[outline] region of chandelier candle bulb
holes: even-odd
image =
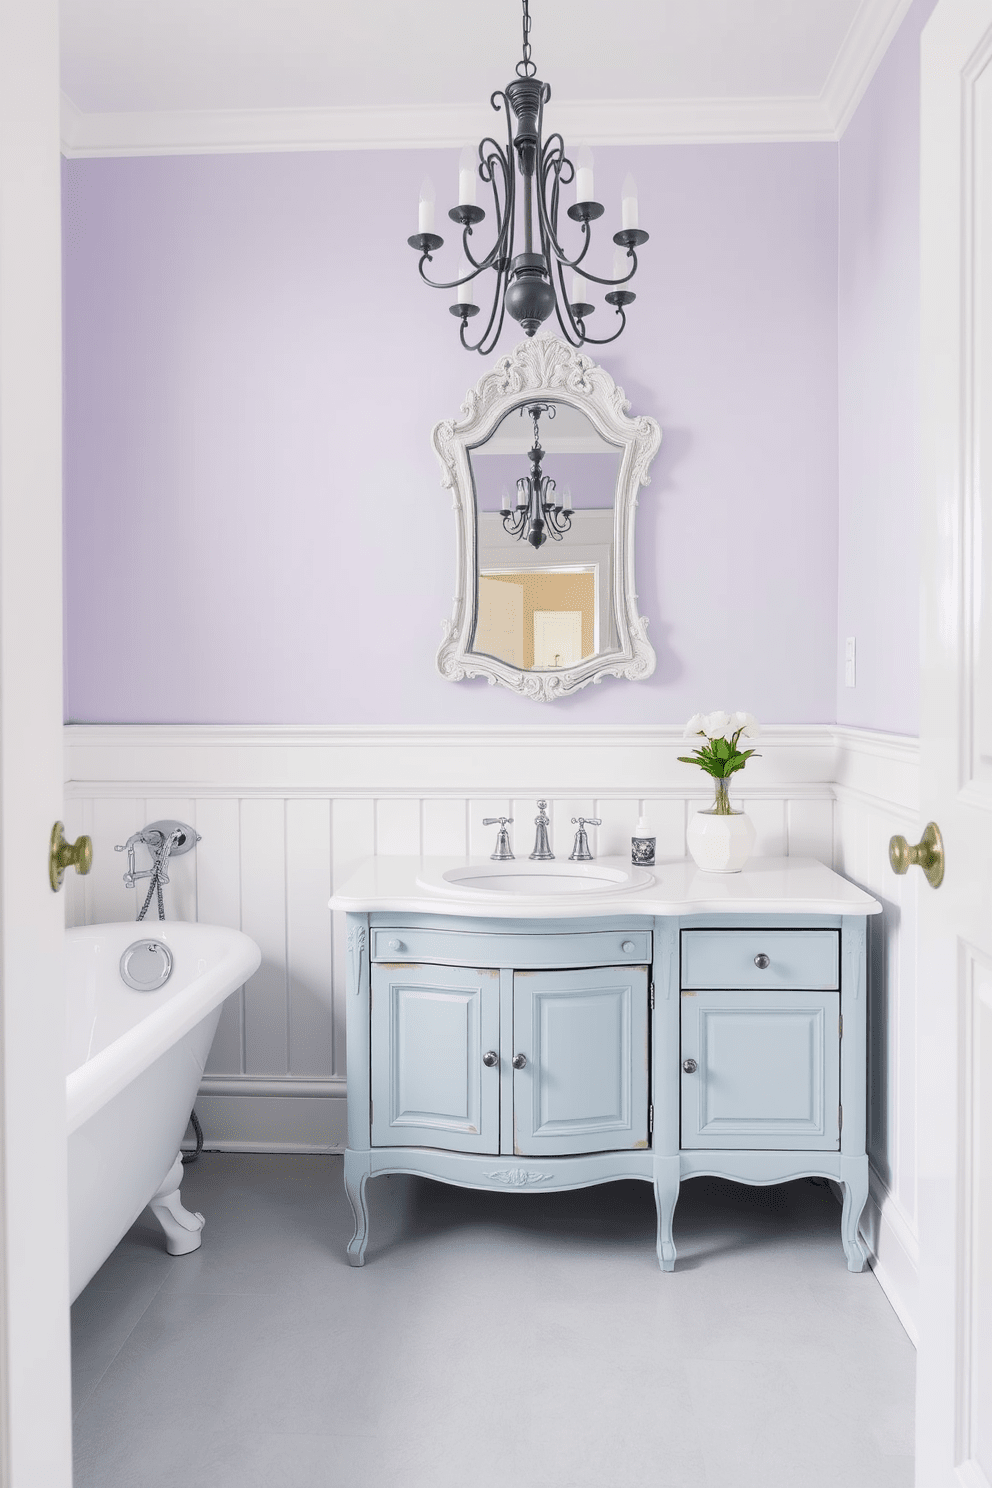
[[[464,283],[460,284],[457,290],[457,302],[462,305],[474,305],[474,280],[469,279]],[[467,261],[463,261],[460,266],[458,274],[459,280],[464,279],[472,272],[471,266]]]
[[[631,267],[627,252],[624,248],[617,246],[614,251],[612,279],[616,280],[625,279],[629,272]]]
[[[433,234],[435,229],[435,204],[436,198],[434,186],[430,177],[425,177],[421,185],[420,190],[418,220],[418,233],[423,234]]]
[[[638,216],[638,201],[636,184],[632,175],[628,173],[623,183],[622,190],[622,226],[624,230],[637,229],[639,225]]]
[[[593,154],[587,145],[581,144],[576,151],[574,163],[576,172],[576,203],[590,202],[594,200]]]
[[[509,514],[511,510],[511,497],[508,488],[504,485],[501,492],[501,511],[505,514]]]
[[[572,282],[572,304],[582,304],[587,303],[588,291],[588,286],[586,281],[580,274],[574,274]]]
[[[466,144],[462,150],[459,161],[459,180],[458,201],[461,206],[476,206],[476,183],[477,179],[476,166],[476,152],[470,144]]]

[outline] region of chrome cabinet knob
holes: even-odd
[[[495,1067],[498,1063],[499,1057],[497,1051],[491,1050],[484,1053],[483,1060],[484,1065],[490,1068]]]
[[[688,1058],[683,1061],[682,1068],[685,1073],[690,1074],[695,1073],[698,1067],[697,1063],[693,1058]]]
[[[767,969],[770,964],[770,959],[768,955],[764,953],[759,953],[754,958],[754,965],[760,970]]]
[[[388,941],[388,946],[390,950],[399,951],[403,949],[403,942],[397,938],[393,938]]]
[[[517,1053],[512,1060],[512,1065],[515,1070],[522,1070],[527,1065],[527,1057],[522,1053]]]
[[[636,950],[636,946],[634,942],[629,940],[624,940],[621,945],[621,950],[627,954],[632,954]]]

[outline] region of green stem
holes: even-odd
[[[720,815],[726,815],[733,814],[729,799],[728,784],[726,777],[714,777],[715,795],[713,814]]]

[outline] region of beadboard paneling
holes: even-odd
[[[113,727],[79,725],[66,728],[66,824],[70,837],[86,830],[94,839],[94,869],[87,879],[68,876],[67,923],[133,918],[142,899],[121,884],[126,860],[112,848],[150,820],[171,815],[192,823],[202,836],[196,850],[171,864],[166,914],[242,927],[263,949],[262,966],[246,987],[226,1002],[197,1106],[209,1146],[257,1150],[342,1150],[345,1134],[345,941],[343,917],[327,914],[328,896],[369,854],[488,854],[496,837],[482,817],[512,815],[511,839],[518,856],[531,851],[537,798],[548,799],[553,847],[560,855],[571,849],[573,815],[602,817],[602,826],[588,830],[595,855],[625,854],[638,816],[646,813],[657,836],[659,858],[684,856],[687,816],[712,804],[707,781],[676,758],[686,747],[677,728],[536,726],[532,729]],[[866,1231],[879,1277],[911,1335],[915,1302],[915,983],[917,874],[897,879],[887,866],[888,837],[917,828],[918,754],[916,741],[849,728],[769,728],[734,794],[756,822],[758,854],[817,856],[876,895],[886,911],[872,926],[869,1141],[873,1172]]]

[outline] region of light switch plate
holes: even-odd
[[[845,686],[851,688],[856,687],[856,639],[853,635],[845,639]]]

